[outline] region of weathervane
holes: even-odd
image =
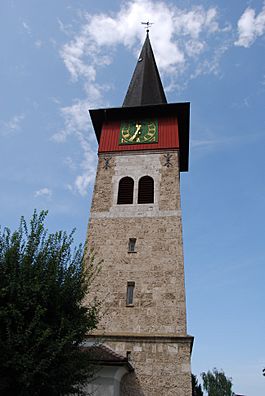
[[[146,32],[149,33],[149,30],[150,28],[154,23],[148,21],[146,22],[141,22],[141,24],[145,25]]]

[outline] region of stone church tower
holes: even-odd
[[[98,154],[99,158],[88,230],[88,247],[94,249],[96,260],[103,260],[102,267],[93,284],[93,289],[88,298],[97,297],[102,303],[103,316],[96,332],[87,339],[88,347],[95,341],[100,342],[94,348],[99,357],[101,369],[97,379],[87,387],[94,395],[111,396],[191,396],[191,378],[190,359],[193,337],[187,335],[181,212],[180,201],[180,171],[188,171],[189,131],[189,103],[167,103],[148,35],[148,32],[122,107],[92,110],[90,114],[99,145]]]

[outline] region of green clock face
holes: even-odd
[[[143,120],[132,120],[121,123],[120,131],[119,144],[135,144],[150,143],[154,143],[158,142],[158,124],[157,120],[151,119],[147,119]]]

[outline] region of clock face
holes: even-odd
[[[153,119],[146,119],[144,120],[135,120],[125,121],[121,123],[120,131],[119,144],[135,144],[150,143],[154,143],[158,142],[158,121]]]

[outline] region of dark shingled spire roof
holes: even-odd
[[[148,32],[135,69],[126,95],[123,103],[123,107],[139,106],[146,105],[166,104],[167,102],[166,98],[159,74],[150,42]]]

